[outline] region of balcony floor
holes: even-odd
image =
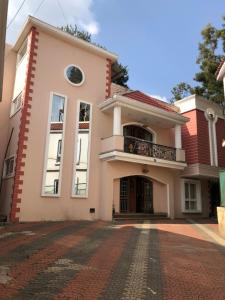
[[[182,170],[187,166],[187,164],[182,162],[172,161],[146,156],[139,155],[135,154],[132,154],[120,151],[111,151],[106,153],[102,153],[99,155],[100,159],[108,161],[124,161],[128,162],[137,163],[148,165],[163,167]]]

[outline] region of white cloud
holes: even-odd
[[[169,102],[167,98],[165,96],[155,95],[150,95],[149,93],[149,97],[150,96],[157,99],[161,100],[165,102]]]
[[[61,26],[66,24],[70,24],[72,25],[76,24],[82,29],[89,31],[93,35],[98,35],[100,28],[92,9],[93,4],[94,0],[58,0],[61,3],[62,10],[58,4],[57,0],[44,0],[38,11],[37,9],[43,0],[30,0],[26,1],[15,20],[10,26],[7,31],[7,42],[11,43],[15,42],[16,38],[28,15],[33,15],[38,18],[52,25],[57,26]],[[11,0],[9,1],[8,18],[8,24],[13,17],[20,6],[23,0]],[[35,11],[37,11],[36,14],[34,15]]]

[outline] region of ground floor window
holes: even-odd
[[[183,212],[201,212],[201,190],[200,181],[190,180],[183,180],[182,187],[182,200]]]

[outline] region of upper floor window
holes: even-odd
[[[60,192],[61,174],[62,171],[63,153],[64,137],[66,113],[66,96],[61,95],[54,93],[51,96],[48,129],[46,143],[46,148],[45,163],[44,170],[43,181],[42,196],[59,196]]]
[[[73,65],[69,65],[65,70],[65,76],[68,82],[69,82],[73,85],[78,86],[82,85],[84,81],[84,74],[80,67]]]
[[[91,119],[91,104],[84,102],[79,102],[78,105],[78,113],[79,119],[77,120],[78,124],[76,134],[75,134],[77,141],[75,146],[74,169],[73,181],[72,196],[79,197],[88,197],[88,181],[89,167],[90,145],[90,141]]]
[[[90,120],[90,104],[85,103],[81,102],[80,103],[80,109],[79,118],[79,122],[89,122]]]
[[[52,104],[51,122],[53,123],[58,122],[63,122],[64,112],[64,98],[55,94],[54,97]]]
[[[153,137],[152,133],[147,130],[144,128],[140,126],[134,125],[128,125],[123,127],[123,132],[124,136],[127,136],[144,140],[151,142],[153,141]]]
[[[26,39],[19,50],[17,54],[17,64],[22,60],[27,52],[27,39]]]
[[[5,178],[10,177],[14,175],[14,167],[15,157],[13,156],[8,158],[7,158],[4,163],[3,177]]]
[[[19,111],[22,106],[22,91],[18,96],[13,99],[11,105],[11,109],[10,116],[12,116],[18,111]]]

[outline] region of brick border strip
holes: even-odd
[[[28,37],[28,60],[26,77],[25,86],[23,93],[23,106],[21,114],[20,123],[20,128],[19,132],[17,154],[16,159],[15,174],[13,188],[12,198],[12,202],[10,216],[10,222],[19,222],[19,218],[16,214],[20,212],[20,208],[17,204],[21,203],[21,198],[23,181],[25,162],[27,145],[30,119],[30,113],[32,97],[33,90],[32,87],[34,84],[33,78],[35,77],[34,73],[35,69],[37,52],[38,46],[38,37],[39,33],[35,27],[32,27]]]
[[[111,60],[107,58],[106,61],[106,89],[105,91],[106,93],[105,97],[108,98],[110,96],[111,92],[111,68],[112,62]]]

